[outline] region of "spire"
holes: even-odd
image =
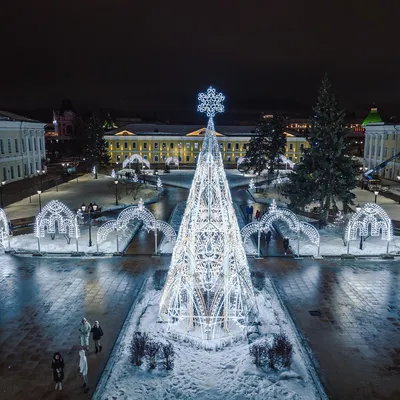
[[[378,123],[383,122],[382,119],[378,113],[378,110],[374,102],[373,104],[368,115],[367,116],[364,120],[362,124],[362,126],[364,126],[370,123]]]

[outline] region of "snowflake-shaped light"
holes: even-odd
[[[207,117],[213,118],[217,114],[215,113],[220,113],[224,112],[224,107],[222,103],[226,97],[221,93],[216,93],[216,90],[210,86],[205,93],[201,93],[197,96],[200,103],[198,106],[198,111],[206,113]]]

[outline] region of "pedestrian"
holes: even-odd
[[[88,393],[89,389],[88,384],[88,376],[87,378],[88,371],[88,367],[86,355],[84,350],[80,350],[79,353],[80,358],[79,363],[79,367],[80,373],[82,376],[84,382],[82,386],[80,387],[85,388],[84,392],[87,393]]]
[[[253,213],[254,211],[253,206],[250,206],[250,223],[252,221],[253,217]]]
[[[79,329],[80,335],[81,344],[82,348],[86,348],[86,350],[89,350],[89,338],[91,330],[91,326],[89,322],[85,319],[87,318],[82,318],[81,324]]]
[[[95,343],[95,350],[96,354],[100,351],[101,353],[102,347],[100,341],[103,334],[102,328],[100,326],[98,321],[95,321],[95,322],[91,330],[91,331],[93,334],[93,339]]]
[[[283,240],[283,245],[285,254],[286,256],[289,246],[289,240],[286,236]]]
[[[53,356],[52,364],[53,374],[54,381],[56,382],[55,389],[56,390],[62,390],[62,382],[64,378],[64,370],[63,372],[64,366],[64,362],[62,357],[60,353],[56,352]]]
[[[259,221],[261,215],[260,210],[257,209],[255,216],[256,220]]]
[[[270,230],[269,230],[266,235],[266,239],[267,245],[268,247],[271,240],[271,237],[272,235]]]

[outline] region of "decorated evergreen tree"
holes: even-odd
[[[85,154],[88,161],[92,166],[101,166],[108,165],[110,161],[107,148],[107,144],[104,138],[104,131],[99,120],[95,114],[91,112],[91,114],[85,123],[84,135],[85,137]]]
[[[261,117],[256,130],[256,134],[250,140],[246,155],[246,161],[254,170],[259,176],[262,171],[268,167],[270,173],[273,173],[275,168],[276,162],[279,162],[279,155],[284,154],[286,145],[286,137],[284,134],[284,127],[282,115],[276,114],[272,119],[268,119]]]
[[[320,226],[325,226],[328,221],[329,210],[336,205],[337,200],[342,200],[344,212],[348,211],[348,206],[353,203],[354,194],[350,191],[356,187],[356,175],[357,165],[348,154],[347,144],[345,138],[348,132],[345,125],[344,112],[339,109],[334,96],[331,91],[331,85],[326,75],[320,87],[318,100],[313,110],[312,125],[309,136],[307,138],[310,147],[304,151],[304,157],[303,162],[299,164],[297,170],[290,175],[291,181],[288,191],[293,209],[299,209],[314,201],[320,204]]]

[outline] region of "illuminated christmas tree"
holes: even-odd
[[[255,300],[246,257],[231,197],[215,132],[213,118],[217,112],[223,112],[224,108],[222,104],[224,96],[210,87],[207,92],[199,95],[200,104],[198,110],[206,113],[209,118],[202,149],[200,154],[176,244],[174,248],[169,272],[162,296],[160,307],[161,318],[169,323],[170,330],[180,333],[196,336],[205,339],[212,339],[241,333],[256,310]]]

